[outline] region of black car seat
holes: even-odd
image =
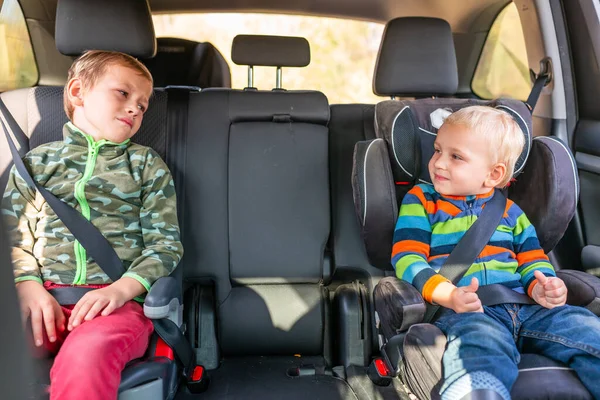
[[[510,113],[520,125],[526,137],[527,145],[515,170],[521,173],[509,188],[509,197],[521,206],[535,226],[542,246],[546,252],[550,251],[561,237],[575,212],[579,190],[575,164],[568,147],[554,137],[531,137],[531,114],[522,102],[511,100],[490,101],[433,98],[407,101],[386,101],[376,105],[376,139],[358,143],[355,149],[353,185],[356,210],[369,258],[373,264],[383,269],[391,270],[391,249],[394,226],[398,215],[398,205],[406,191],[415,183],[430,182],[426,166],[433,152],[433,141],[437,131],[431,119],[441,109],[452,112],[466,106],[483,104],[502,108]],[[445,40],[434,39],[424,32],[432,32],[431,23],[441,26],[446,24],[430,19],[395,19],[388,24],[381,51],[401,52],[390,57],[380,54],[375,81],[380,93],[399,96],[421,94],[414,82],[423,82],[428,89],[440,79],[447,83],[435,92],[442,95],[451,95],[456,89],[456,70],[451,35],[448,26]],[[441,379],[441,359],[445,345],[445,337],[435,325],[420,323],[424,309],[423,300],[418,298],[412,304],[398,305],[402,319],[396,328],[399,335],[388,335],[382,350],[385,362],[394,375],[399,374],[404,382],[419,399],[435,398],[437,386]],[[523,354],[519,366],[519,378],[510,392],[514,399],[558,399],[568,398],[587,399],[592,398],[571,369],[537,354]],[[600,280],[582,272],[565,270],[557,272],[569,288],[568,303],[585,306],[598,314]],[[390,73],[380,77],[381,71],[399,71],[400,57],[422,64],[422,68],[412,68],[411,75]],[[431,38],[438,54],[442,53],[451,56],[447,63],[436,62],[422,53]],[[422,41],[410,41],[406,33],[414,34],[414,29],[422,29]],[[386,48],[385,42],[395,44]]]
[[[103,49],[121,51],[135,56],[144,57],[152,56],[156,48],[154,33],[148,2],[125,2],[114,0],[99,3],[62,0],[58,3],[56,30],[57,48],[64,54],[74,56],[87,49]],[[62,127],[67,120],[63,107],[63,87],[35,87],[2,93],[1,97],[11,115],[0,114],[6,122],[12,119],[27,137],[20,139],[13,128],[14,141],[19,143],[19,151],[21,155],[38,146],[53,141],[62,140]],[[132,362],[122,373],[119,398],[129,400],[142,399],[173,399],[182,378],[183,369],[182,362],[174,351],[155,335],[145,358]],[[167,143],[171,143],[167,122],[168,97],[165,91],[156,91],[151,100],[151,104],[140,129],[132,141],[151,147],[166,160],[175,177],[179,171],[170,158],[172,153],[167,148]],[[145,313],[152,318],[168,318],[181,327],[182,288],[180,280],[173,285],[172,277],[155,283],[146,298]],[[3,133],[0,137],[0,172],[0,189],[4,190],[9,171],[11,156]],[[163,283],[171,286],[167,292],[159,293],[164,288]],[[91,31],[95,32],[93,36],[86,33]]]
[[[218,49],[208,42],[198,42],[180,38],[163,37],[157,39],[157,51],[155,57],[141,60],[151,72],[156,87],[181,86],[204,88],[222,87],[231,88],[231,74],[229,65]]]

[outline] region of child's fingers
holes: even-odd
[[[40,347],[43,343],[42,318],[42,313],[41,309],[31,309],[31,321],[33,338],[36,346]]]
[[[87,321],[91,320],[101,311],[108,305],[109,301],[105,299],[101,298],[102,299],[96,299],[94,304],[92,305],[87,313],[84,317],[83,319]]]
[[[540,284],[545,285],[548,281],[549,280],[541,271],[537,270],[535,272],[534,270],[534,275],[537,279]]]
[[[103,316],[107,316],[109,315],[118,308],[117,303],[114,301],[110,301],[109,303],[104,309],[101,314]]]
[[[48,338],[50,342],[54,342],[56,339],[56,334],[55,315],[54,310],[52,304],[47,304],[42,307],[42,312],[44,325]]]
[[[566,298],[567,293],[566,289],[562,288],[561,288],[553,290],[547,291],[546,290],[545,296],[548,301],[552,300],[553,299],[559,299]]]
[[[95,300],[87,299],[85,297],[80,300],[76,306],[80,306],[78,307],[77,312],[73,312],[69,321],[69,330],[71,330],[82,322],[83,317],[87,314],[89,310],[92,306]]]

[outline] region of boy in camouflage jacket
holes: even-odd
[[[153,282],[174,270],[183,255],[176,212],[175,188],[168,167],[153,149],[131,143],[130,139],[139,129],[152,92],[153,82],[149,71],[134,58],[117,52],[89,51],[75,61],[69,71],[69,79],[64,92],[65,109],[70,120],[63,128],[64,141],[42,145],[29,152],[24,159],[34,179],[63,201],[77,209],[101,231],[111,244],[122,261],[127,273],[113,283],[73,236],[39,193],[29,187],[13,167],[2,201],[2,213],[12,234],[14,274],[24,317],[30,317],[34,341],[57,355],[51,371],[50,399],[116,399],[121,371],[127,362],[144,355],[153,327],[138,303],[132,300],[148,291]],[[47,290],[73,285],[86,285],[97,289],[87,293],[74,305],[60,306]]]

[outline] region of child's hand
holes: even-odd
[[[463,287],[457,287],[450,293],[450,306],[456,313],[477,312],[483,312],[483,308],[480,300],[476,292],[479,286],[477,278],[473,277],[469,286]]]
[[[31,317],[32,332],[35,345],[39,347],[43,345],[43,328],[45,327],[46,333],[50,342],[56,342],[56,329],[63,332],[66,319],[60,306],[54,297],[38,282],[30,280],[19,282],[16,286],[20,302],[22,316],[24,323],[30,315]]]
[[[533,289],[531,294],[533,299],[542,306],[549,309],[563,305],[566,303],[567,295],[567,289],[564,281],[556,277],[546,277],[542,272],[535,270],[534,275],[538,281],[538,282]]]
[[[68,322],[68,330],[71,331],[83,322],[91,320],[100,314],[102,316],[107,316],[120,307],[137,296],[145,292],[145,288],[136,280],[128,277],[124,277],[106,287],[90,291],[83,296],[74,307]]]
[[[99,313],[103,316],[109,315],[115,310],[123,306],[128,301],[132,299],[125,298],[122,292],[112,285],[104,288],[93,290],[85,294],[77,303],[74,307],[68,322],[68,330],[71,331],[84,321],[89,321],[96,317]]]

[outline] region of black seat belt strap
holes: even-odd
[[[536,79],[527,100],[525,102],[531,113],[534,110],[538,100],[544,87],[549,79],[549,74],[540,74]]]
[[[441,268],[438,273],[448,279],[455,285],[457,284],[474,262],[478,256],[485,247],[496,230],[503,216],[506,206],[507,199],[500,190],[496,190],[491,199],[487,202],[479,217],[467,231],[450,254]],[[424,322],[429,322],[434,318],[440,307],[428,304],[424,319]]]

